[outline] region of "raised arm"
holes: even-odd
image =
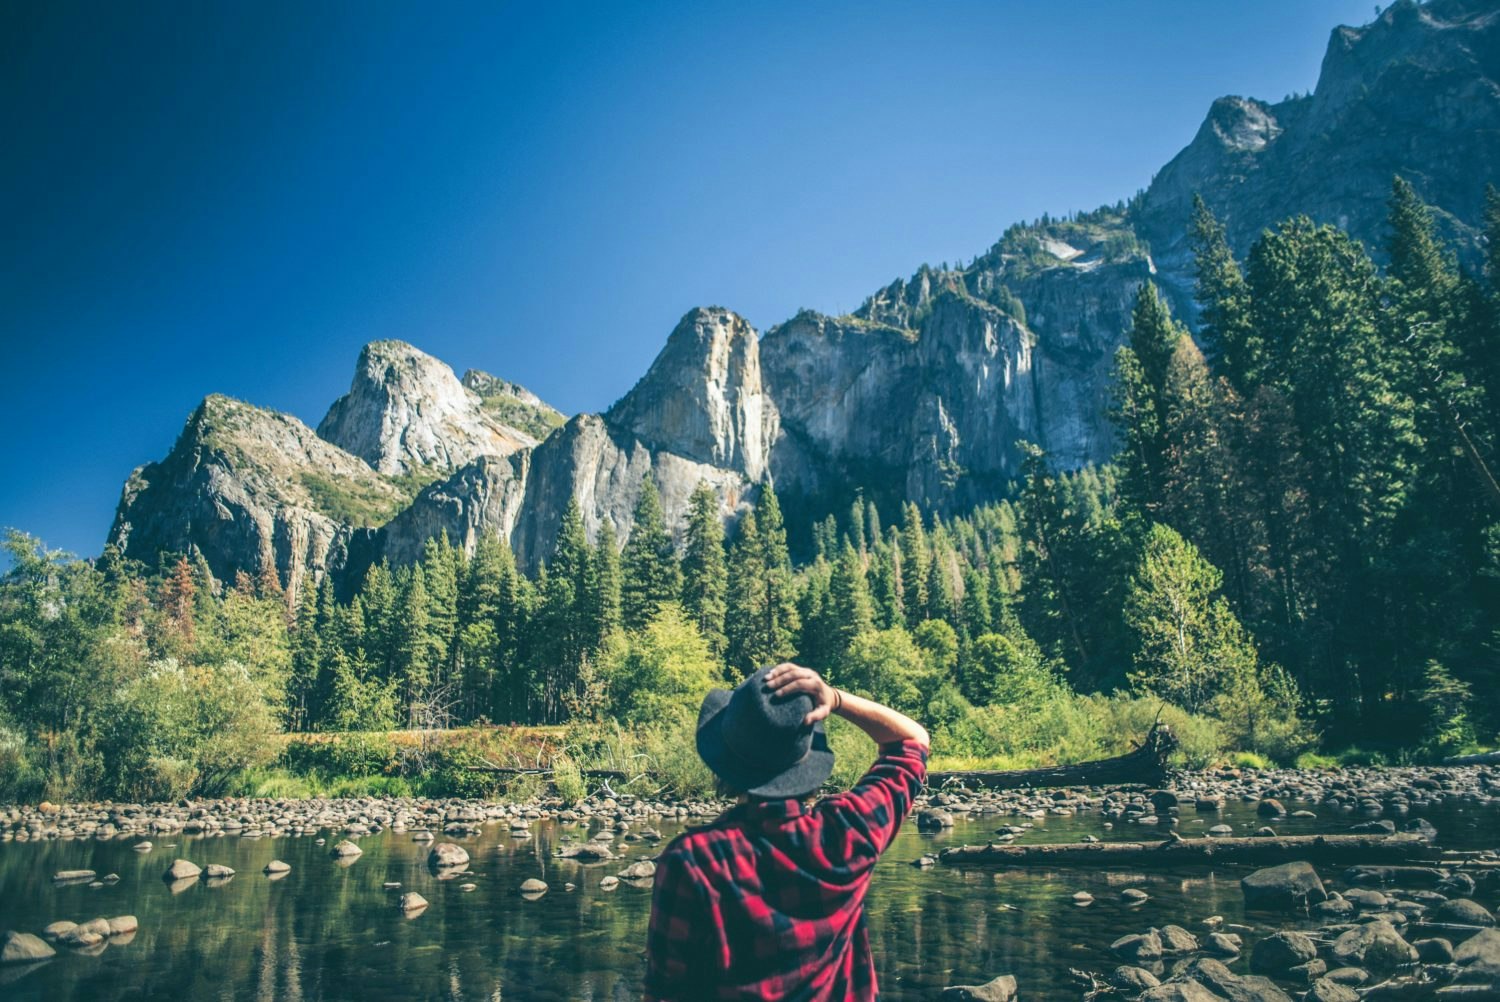
[[[766,686],[779,696],[805,692],[813,698],[814,706],[805,719],[806,724],[814,723],[834,713],[849,721],[862,730],[879,745],[908,740],[915,741],[925,747],[930,746],[929,735],[922,725],[896,710],[874,701],[831,687],[815,670],[783,662],[766,675]]]

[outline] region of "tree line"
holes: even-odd
[[[615,720],[640,727],[681,720],[708,686],[732,683],[759,665],[794,658],[931,722],[940,750],[949,755],[1083,754],[1096,731],[1134,727],[1166,705],[1212,749],[1238,748],[1289,761],[1318,742],[1378,741],[1435,755],[1494,736],[1496,708],[1471,699],[1500,682],[1500,497],[1490,461],[1500,428],[1500,196],[1487,197],[1490,259],[1483,275],[1464,274],[1436,237],[1431,211],[1400,178],[1393,184],[1386,269],[1339,229],[1295,218],[1263,234],[1240,263],[1201,201],[1192,220],[1202,327],[1195,340],[1150,282],[1138,291],[1130,336],[1115,358],[1116,462],[1063,474],[1025,442],[1023,474],[1008,497],[958,516],[936,517],[911,502],[886,512],[862,495],[808,527],[813,552],[794,565],[778,493],[767,483],[727,536],[717,495],[700,483],[680,541],[667,529],[656,487],[648,478],[623,542],[607,520],[590,542],[578,504],[570,501],[549,559],[527,574],[502,538],[480,538],[471,553],[441,536],[410,566],[375,565],[347,596],[326,578],[290,602],[273,570],[216,583],[201,558],[183,554],[150,571],[109,549],[96,562],[70,559],[17,532],[7,539],[13,565],[0,581],[0,764],[20,789],[28,782],[118,794],[223,789],[237,771],[274,758],[277,731],[354,731]]]

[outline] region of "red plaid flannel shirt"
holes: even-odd
[[[862,907],[874,864],[895,835],[925,780],[927,749],[913,740],[882,745],[878,760],[852,790],[820,800],[808,810],[796,799],[749,802],[735,807],[708,826],[692,829],[674,839],[658,859],[647,951],[646,996],[647,1000],[750,999],[841,1000],[876,998],[877,988]]]

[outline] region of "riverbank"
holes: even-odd
[[[711,799],[644,798],[608,790],[569,803],[547,794],[513,802],[465,798],[383,797],[321,798],[225,798],[157,803],[95,803],[0,806],[0,841],[66,838],[112,839],[171,834],[246,837],[314,836],[331,833],[358,837],[385,830],[423,830],[458,836],[477,832],[483,825],[510,822],[520,828],[540,820],[636,822],[662,818],[697,819],[714,817],[728,805]],[[1180,807],[1209,812],[1229,802],[1262,803],[1273,818],[1283,801],[1309,801],[1330,812],[1398,822],[1453,798],[1474,805],[1500,805],[1500,767],[1444,766],[1287,770],[1225,769],[1179,773],[1162,788],[1171,795],[1171,811],[1158,808],[1164,801],[1133,787],[1091,787],[1036,791],[965,790],[959,783],[927,792],[918,799],[916,814],[941,827],[941,815],[963,814],[1032,816],[1060,812],[1099,812],[1107,824],[1173,827]]]
[[[1337,987],[1387,1000],[1397,988],[1373,988],[1395,977],[1403,998],[1439,998],[1438,987],[1487,969],[1475,966],[1500,898],[1494,850],[1500,840],[1500,769],[1466,768],[1211,771],[1179,774],[1164,789],[1106,788],[1030,791],[928,790],[883,862],[869,901],[870,932],[885,995],[895,1000],[931,999],[943,989],[1014,974],[1022,999],[1343,999]],[[168,986],[184,1000],[212,997],[203,982],[259,985],[274,997],[393,1000],[434,993],[458,976],[469,993],[557,1000],[637,993],[651,881],[620,876],[646,871],[663,841],[723,808],[717,800],[635,798],[617,790],[574,803],[544,796],[516,803],[433,798],[247,799],[130,805],[82,804],[0,809],[0,897],[13,912],[8,925],[36,936],[99,917],[138,918],[139,929],[88,946],[58,939],[51,963],[0,966],[0,980],[24,1002],[63,997],[123,999],[144,986]],[[1435,832],[1438,846],[1463,851],[1454,861],[1394,870],[1320,861],[1285,878],[1305,896],[1286,907],[1240,886],[1256,868],[1232,863],[999,866],[948,859],[959,846],[1140,842],[1253,838],[1265,827],[1291,839],[1357,827]],[[432,848],[447,842],[468,853],[464,866],[433,869]],[[181,860],[202,868],[199,879],[162,879]],[[523,890],[532,879],[551,888],[539,898]],[[426,909],[405,910],[407,893],[430,903]]]

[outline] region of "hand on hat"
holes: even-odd
[[[815,706],[804,718],[803,725],[811,725],[827,717],[839,702],[835,689],[826,683],[816,671],[790,663],[782,663],[768,672],[765,678],[766,689],[778,698],[786,698],[798,693],[805,693],[811,696]]]

